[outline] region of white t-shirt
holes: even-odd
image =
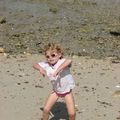
[[[75,83],[73,78],[70,72],[70,67],[66,67],[59,75],[55,77],[51,76],[52,72],[53,74],[55,70],[56,71],[58,68],[65,60],[64,58],[60,59],[59,59],[57,63],[53,66],[50,65],[46,62],[42,62],[38,63],[46,72],[48,77],[51,81],[53,88],[54,91],[61,94],[68,92],[75,87]]]

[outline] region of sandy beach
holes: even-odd
[[[43,48],[43,46],[50,42],[56,42],[63,47],[66,57],[70,57],[72,59],[73,63],[71,71],[75,80],[76,86],[73,92],[75,97],[76,113],[76,120],[120,120],[120,0],[0,0],[0,120],[41,120],[42,112],[45,100],[51,89],[51,85],[49,80],[39,75],[38,71],[37,71],[32,68],[32,64],[43,60],[45,58],[41,55]],[[60,99],[53,108],[50,113],[50,120],[68,120],[66,108],[63,99]]]
[[[71,70],[75,80],[76,86],[73,92],[75,97],[76,111],[76,120],[120,120],[120,62],[114,58],[105,58],[100,60],[98,59],[92,59],[89,57],[80,57],[74,56],[70,58],[73,60],[73,64]],[[43,56],[38,54],[34,55],[29,54],[23,55],[14,55],[0,54],[0,91],[0,119],[3,120],[40,120],[42,113],[42,109],[46,98],[48,94],[51,89],[51,85],[49,80],[39,75],[38,71],[37,71],[32,68],[32,64],[43,60],[44,58]],[[51,111],[50,116],[50,120],[67,120],[67,112],[64,103],[64,99],[60,99],[55,105]]]

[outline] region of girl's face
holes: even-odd
[[[57,53],[56,51],[46,51],[46,54],[45,55],[47,60],[50,65],[52,65],[56,64],[61,57],[61,53]]]

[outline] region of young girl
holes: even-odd
[[[46,62],[40,62],[33,65],[33,67],[39,71],[43,76],[47,75],[50,80],[53,87],[53,89],[51,93],[49,95],[46,101],[43,112],[43,120],[48,120],[49,118],[49,113],[52,107],[58,99],[60,97],[64,98],[68,112],[69,118],[69,120],[75,120],[75,108],[74,99],[72,94],[72,90],[75,86],[75,84],[72,75],[70,73],[70,68],[72,61],[69,59],[67,59],[63,58],[63,53],[61,49],[58,45],[51,43],[53,44],[49,44],[46,46],[45,47],[44,53],[46,58]]]

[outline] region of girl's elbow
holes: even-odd
[[[68,59],[68,63],[71,65],[72,64],[72,60],[70,59]]]
[[[69,58],[69,62],[72,63],[72,60],[70,59]]]
[[[31,66],[34,68],[35,68],[39,65],[36,63]]]

